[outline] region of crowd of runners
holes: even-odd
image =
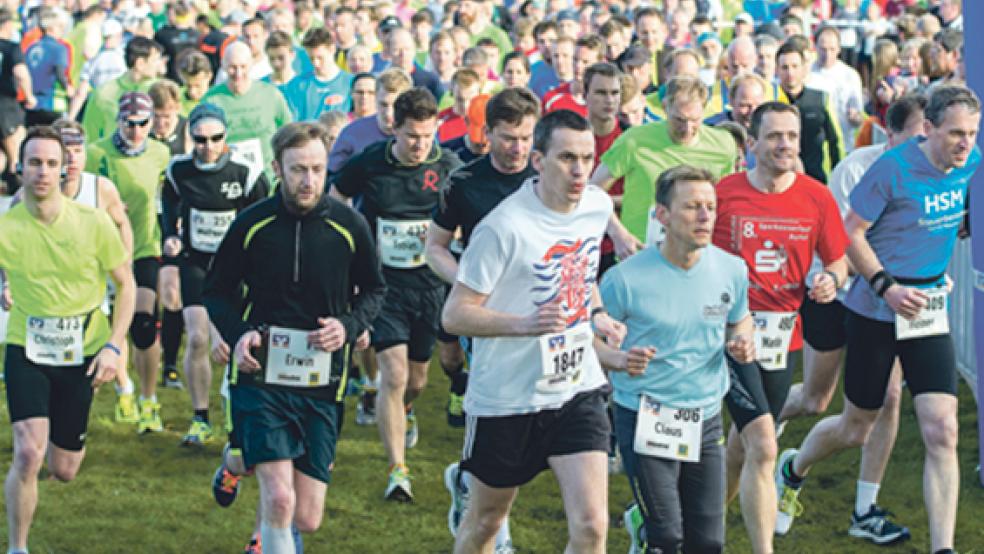
[[[623,514],[633,553],[716,553],[725,549],[725,509],[737,499],[752,552],[767,554],[809,506],[809,470],[836,452],[860,447],[861,462],[848,534],[881,545],[910,539],[910,531],[877,501],[898,428],[901,393],[908,389],[925,449],[923,489],[931,554],[953,553],[958,499],[956,363],[947,314],[952,280],[945,272],[957,240],[969,236],[968,185],[979,165],[980,100],[966,85],[961,0],[794,0],[786,2],[715,0],[445,0],[264,2],[257,0],[0,1],[0,177],[4,193],[0,237],[5,332],[4,378],[14,446],[5,486],[9,554],[27,553],[41,466],[61,482],[74,479],[82,465],[93,391],[103,383],[116,389],[115,420],[141,434],[164,431],[157,387],[187,389],[185,448],[225,441],[211,484],[218,505],[233,504],[244,479],[256,479],[261,495],[246,553],[294,554],[321,525],[347,397],[356,397],[356,425],[376,426],[390,470],[377,478],[380,501],[412,502],[412,450],[424,434],[413,409],[435,359],[447,378],[447,425],[462,429],[462,452],[447,452],[448,523],[456,553],[514,553],[508,514],[520,488],[546,469],[557,478],[569,532],[566,553],[606,552],[610,504],[608,479],[628,479],[634,501]],[[818,420],[797,449],[778,450],[785,422],[826,413],[843,367],[844,411]],[[214,376],[222,381],[223,413],[209,413]]]

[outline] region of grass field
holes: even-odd
[[[78,480],[67,485],[48,480],[40,482],[40,507],[31,533],[31,553],[239,553],[251,532],[258,494],[255,479],[247,478],[240,498],[228,509],[219,508],[212,499],[209,484],[222,447],[221,439],[198,451],[177,446],[189,422],[186,392],[161,390],[166,433],[138,437],[134,427],[112,423],[113,391],[105,386],[99,393],[91,419],[87,458]],[[354,401],[349,403],[323,529],[305,539],[308,553],[449,553],[452,543],[446,527],[447,496],[441,479],[444,466],[455,459],[461,444],[461,430],[449,429],[443,419],[446,379],[434,364],[431,385],[416,405],[421,424],[421,442],[408,456],[417,503],[409,507],[382,501],[387,465],[375,428],[354,425]],[[814,469],[801,497],[806,510],[789,535],[775,542],[779,553],[927,552],[929,547],[921,491],[922,445],[917,434],[911,401],[906,397],[898,442],[879,501],[898,515],[898,520],[913,530],[913,540],[896,547],[877,547],[848,538],[846,531],[853,502],[858,460],[857,452],[844,453]],[[552,475],[545,473],[521,491],[513,513],[512,533],[519,552],[559,553],[567,537],[561,501]],[[960,422],[962,486],[956,545],[960,553],[984,552],[984,491],[976,485],[976,413],[970,392],[962,384]],[[611,530],[608,543],[610,553],[626,552],[628,542],[624,530],[616,527],[630,495],[624,476],[613,476],[610,489]],[[728,512],[728,552],[744,553],[749,551],[736,502]],[[5,408],[0,416],[0,467],[5,473],[10,463],[11,436]],[[809,420],[791,422],[783,438],[783,447],[795,445],[808,430]],[[217,421],[221,413],[216,401],[211,414]]]

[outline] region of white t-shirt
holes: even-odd
[[[514,193],[501,202],[476,228],[461,259],[457,278],[460,283],[488,297],[484,305],[491,310],[524,316],[534,312],[538,306],[561,295],[570,330],[590,324],[591,297],[595,288],[601,240],[613,208],[610,197],[600,188],[588,186],[574,212],[562,214],[547,208],[535,193],[535,177],[528,180]],[[540,337],[475,337],[473,344],[473,354],[464,411],[475,416],[499,416],[529,413],[558,408],[580,392],[596,389],[607,383],[590,341],[584,350],[579,381],[562,391],[545,393],[537,387],[543,375]]]
[[[831,104],[836,113],[837,120],[841,130],[845,151],[850,152],[854,147],[854,134],[857,127],[852,124],[849,119],[849,113],[852,108],[863,113],[863,87],[861,79],[857,71],[839,60],[832,68],[824,68],[815,63],[807,80],[807,85],[827,92],[831,98]]]
[[[850,208],[849,194],[860,181],[862,177],[878,158],[888,150],[888,143],[861,147],[854,150],[836,166],[829,176],[828,187],[840,211],[842,219],[845,219]],[[823,271],[823,265],[818,256],[814,256],[812,264],[806,280],[807,287],[812,286],[815,275]],[[853,280],[849,277],[838,292],[837,299],[842,303]]]

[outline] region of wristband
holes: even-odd
[[[840,289],[841,288],[841,284],[838,277],[836,273],[830,270],[824,270],[823,274],[824,273],[830,276],[834,283],[836,289]]]
[[[872,290],[876,291],[880,289],[883,283],[884,279],[888,278],[889,276],[887,272],[883,270],[880,270],[877,272],[868,279],[869,285],[871,286]]]
[[[592,309],[590,313],[589,320],[593,321],[593,318],[600,313],[602,313],[607,314],[607,310],[603,307],[596,307]]]
[[[104,344],[103,349],[108,349],[112,351],[117,355],[120,356],[121,354],[121,349],[116,346],[110,342],[108,342]]]
[[[889,275],[886,274],[882,281],[882,284],[876,292],[879,297],[883,297],[889,288],[897,283],[895,279]]]

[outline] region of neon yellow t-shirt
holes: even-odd
[[[670,138],[667,122],[656,122],[630,128],[617,138],[609,150],[602,155],[601,159],[614,178],[625,177],[621,220],[628,230],[640,240],[645,240],[649,209],[655,202],[655,183],[661,172],[678,165],[687,164],[706,169],[718,178],[733,172],[737,156],[737,147],[733,138],[727,131],[702,125],[694,144],[688,145],[677,144]]]
[[[148,139],[146,150],[139,156],[129,157],[122,155],[114,145],[111,136],[91,144],[87,148],[87,161],[85,170],[106,177],[116,185],[126,209],[133,233],[133,259],[137,260],[148,257],[161,257],[161,233],[157,218],[157,203],[162,178],[170,160],[170,152],[167,146],[157,141]]]
[[[7,326],[7,343],[25,347],[27,317],[66,317],[84,315],[90,316],[84,335],[84,355],[90,356],[96,353],[110,337],[110,326],[107,317],[99,308],[105,298],[107,273],[127,261],[127,254],[117,228],[105,211],[64,199],[61,211],[51,225],[44,225],[30,214],[22,202],[0,217],[0,265],[6,272],[14,304]]]

